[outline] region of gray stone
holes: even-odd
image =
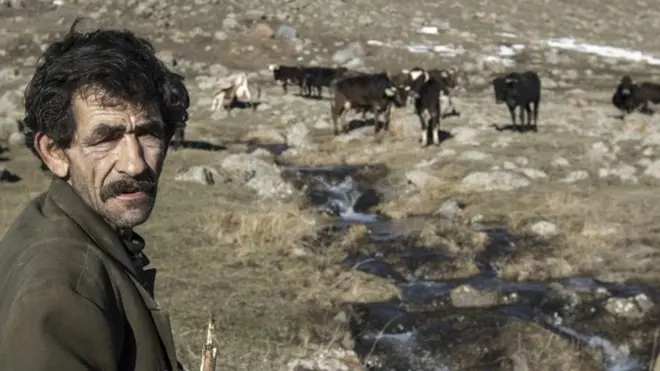
[[[526,178],[521,175],[507,171],[494,171],[492,172],[475,172],[471,173],[464,178],[463,177],[462,183],[467,186],[471,186],[486,191],[491,191],[498,190],[507,191],[528,186],[532,183]]]

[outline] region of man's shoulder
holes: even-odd
[[[13,246],[23,246],[33,244],[45,239],[69,238],[84,240],[89,238],[77,224],[63,212],[47,200],[47,194],[43,193],[30,201],[15,219],[4,236],[0,241],[0,256]]]
[[[105,297],[112,294],[112,284],[104,259],[94,247],[93,241],[70,219],[50,210],[44,210],[44,204],[38,197],[31,201],[17,218],[0,243],[0,282],[5,281],[10,292],[1,293],[11,296],[20,295],[33,290],[68,287],[100,305],[105,301]]]

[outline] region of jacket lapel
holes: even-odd
[[[91,239],[108,255],[120,264],[134,277],[140,277],[132,263],[130,258],[117,232],[99,215],[90,208],[75,192],[69,184],[57,178],[53,178],[47,197],[54,203],[88,234]]]
[[[91,239],[100,247],[102,251],[129,273],[130,278],[150,312],[172,370],[176,369],[177,363],[169,316],[167,312],[160,308],[152,296],[142,284],[142,277],[133,264],[129,255],[117,232],[102,218],[87,205],[75,192],[69,184],[55,177],[51,184],[47,197],[54,203],[88,234]],[[152,274],[147,280],[153,285],[156,276]]]
[[[167,355],[168,360],[170,364],[171,370],[176,370],[177,362],[170,321],[168,312],[161,308],[159,306],[144,286],[133,277],[131,276],[133,283],[146,305],[150,312],[162,343]]]

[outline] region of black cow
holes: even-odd
[[[299,94],[302,95],[303,91],[304,75],[303,68],[299,66],[290,66],[270,64],[268,69],[273,72],[273,76],[275,81],[281,83],[283,90],[284,94],[288,93],[287,86],[290,85],[297,85],[299,88]]]
[[[312,67],[303,67],[303,83],[306,90],[305,92],[308,97],[313,95],[319,98],[322,98],[322,87],[330,87],[331,83],[349,70],[343,67],[336,68],[322,67]],[[311,94],[313,89],[316,94]]]
[[[354,109],[373,112],[375,121],[378,123],[380,114],[385,113],[383,129],[388,131],[389,127],[391,108],[392,104],[398,107],[404,107],[407,93],[407,89],[401,89],[397,87],[386,73],[378,73],[376,74],[367,74],[342,78],[336,81],[333,85],[334,98],[331,107],[331,111],[333,122],[335,135],[339,135],[338,120],[342,121],[341,126],[342,132],[346,132],[347,128],[346,123],[346,115],[350,109]],[[376,125],[376,130],[378,130],[378,125]]]
[[[648,82],[643,82],[637,85],[627,74],[622,78],[612,98],[613,105],[618,108],[626,114],[628,114],[638,109],[641,113],[654,114],[653,110],[649,108],[649,102],[656,104],[660,103],[660,84]]]
[[[541,84],[540,79],[537,73],[532,71],[521,72],[523,73],[514,72],[495,78],[492,82],[494,88],[496,104],[506,103],[511,116],[513,128],[518,129],[523,129],[516,124],[515,111],[516,107],[520,106],[520,125],[525,125],[525,111],[527,114],[527,127],[530,127],[535,133],[537,129],[538,109],[541,96]],[[533,126],[531,124],[532,106],[534,123]]]
[[[415,111],[420,120],[422,130],[421,141],[423,146],[427,146],[432,143],[439,144],[440,122],[441,118],[445,115],[445,110],[448,105],[449,89],[443,80],[431,77],[421,86],[414,102]]]
[[[448,69],[432,69],[427,71],[419,67],[415,67],[409,70],[404,68],[394,79],[397,84],[403,86],[410,86],[410,91],[409,98],[414,99],[419,96],[420,90],[423,85],[432,78],[441,83],[448,89],[452,89],[458,87],[458,81],[456,75],[456,70],[452,68]],[[459,116],[460,114],[455,108],[451,99],[451,93],[447,94],[443,94],[442,98],[446,101],[443,109],[447,112],[452,112],[448,115],[454,115]]]

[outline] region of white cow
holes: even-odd
[[[220,79],[214,84],[217,90],[212,101],[211,111],[216,111],[223,105],[225,97],[233,100],[235,99],[248,102],[252,105],[255,103],[251,101],[251,95],[248,86],[248,81],[246,73],[242,72],[239,72]]]

